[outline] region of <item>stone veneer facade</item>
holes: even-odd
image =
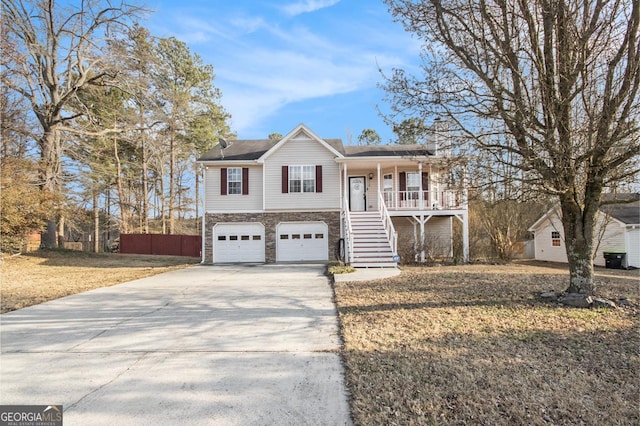
[[[326,223],[328,227],[328,257],[331,261],[335,259],[335,249],[340,238],[340,211],[322,211],[318,212],[268,212],[246,213],[207,213],[206,216],[204,240],[204,263],[213,263],[213,228],[216,223],[258,222],[263,224],[265,228],[265,260],[268,264],[276,262],[276,225],[282,222],[302,222],[313,221]]]

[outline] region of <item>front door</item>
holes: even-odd
[[[361,211],[365,211],[366,207],[365,177],[364,176],[360,177],[349,177],[350,199],[350,211],[354,211],[357,212]]]

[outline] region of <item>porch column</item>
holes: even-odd
[[[381,168],[380,163],[377,163],[377,189],[378,195],[376,196],[377,202],[378,203],[380,203],[381,185]],[[378,206],[378,210],[382,212],[382,206]]]
[[[399,180],[397,163],[394,168],[394,173],[393,180],[395,187],[392,193],[393,194],[394,202],[394,207],[396,208],[400,208],[399,198]]]
[[[343,162],[343,182],[344,180],[343,204],[341,208],[344,206],[348,206],[349,201],[348,196],[348,188],[349,186],[347,172],[347,164]]]
[[[420,248],[421,248],[420,259],[423,264],[425,260],[425,225],[424,215],[420,214],[420,239],[421,243]]]
[[[428,207],[429,209],[433,209],[434,201],[433,189],[432,180],[433,178],[432,165],[430,162],[429,166],[428,177]]]
[[[418,172],[419,178],[419,206],[420,210],[424,210],[424,206],[423,187],[423,181],[422,177],[423,167],[422,161],[418,163],[419,168]]]
[[[463,260],[465,263],[469,261],[469,234],[468,219],[468,215],[466,211],[463,215],[462,221],[463,241]]]
[[[464,213],[455,215],[456,219],[457,219],[461,222],[462,226],[463,250],[463,261],[468,263],[469,259],[469,240],[468,219],[468,215],[466,211]]]

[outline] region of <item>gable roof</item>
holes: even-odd
[[[345,152],[341,139],[336,138],[326,139],[320,138],[302,124],[298,126],[286,136],[279,140],[265,139],[234,140],[228,141],[228,146],[222,150],[219,144],[201,156],[196,160],[201,162],[214,161],[254,161],[263,160],[278,149],[284,143],[297,135],[300,131],[304,131],[308,136],[320,143],[337,156],[343,156]]]
[[[277,141],[266,139],[262,139],[258,140],[237,140],[229,141],[227,148],[223,149],[218,145],[201,156],[197,161],[211,161],[234,160],[245,160],[249,161],[258,159],[274,145]]]
[[[620,200],[624,202],[619,203],[605,204],[600,207],[600,211],[609,215],[618,221],[625,225],[640,225],[640,194],[634,193],[626,193],[622,194],[616,194],[614,199],[611,194],[602,194],[602,201]],[[552,214],[560,215],[559,208],[559,204],[556,204],[533,224],[527,231],[534,232],[539,225]]]
[[[640,197],[634,193],[636,201],[612,204],[602,206],[600,210],[610,215],[610,216],[627,225],[640,225]]]
[[[342,142],[340,141],[341,150],[336,150],[334,147],[318,136],[306,126],[302,123],[297,126],[273,146],[265,153],[261,156],[260,160],[261,162],[267,159],[271,155],[275,152],[284,144],[302,132],[308,136],[322,145],[331,152],[338,157],[343,157],[344,150],[342,147]]]
[[[378,145],[356,146],[344,146],[340,138],[323,139],[319,137],[303,124],[300,124],[280,140],[263,139],[237,140],[229,141],[227,148],[223,149],[218,145],[201,156],[197,161],[203,162],[212,161],[257,161],[262,162],[289,140],[294,138],[302,131],[308,136],[322,145],[337,157],[357,158],[376,157],[411,157],[432,156],[436,155],[424,145],[419,144],[405,145]]]
[[[256,161],[259,159],[279,142],[278,140],[264,139],[258,139],[254,140],[235,140],[229,141],[227,148],[223,149],[218,145],[201,156],[197,161],[245,161]],[[340,139],[324,139],[324,141],[334,149],[344,155],[344,148]]]

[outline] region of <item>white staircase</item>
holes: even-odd
[[[353,243],[353,251],[350,257],[350,265],[356,267],[396,267],[398,263],[394,261],[394,254],[386,233],[380,213],[376,212],[348,212],[351,224]]]

